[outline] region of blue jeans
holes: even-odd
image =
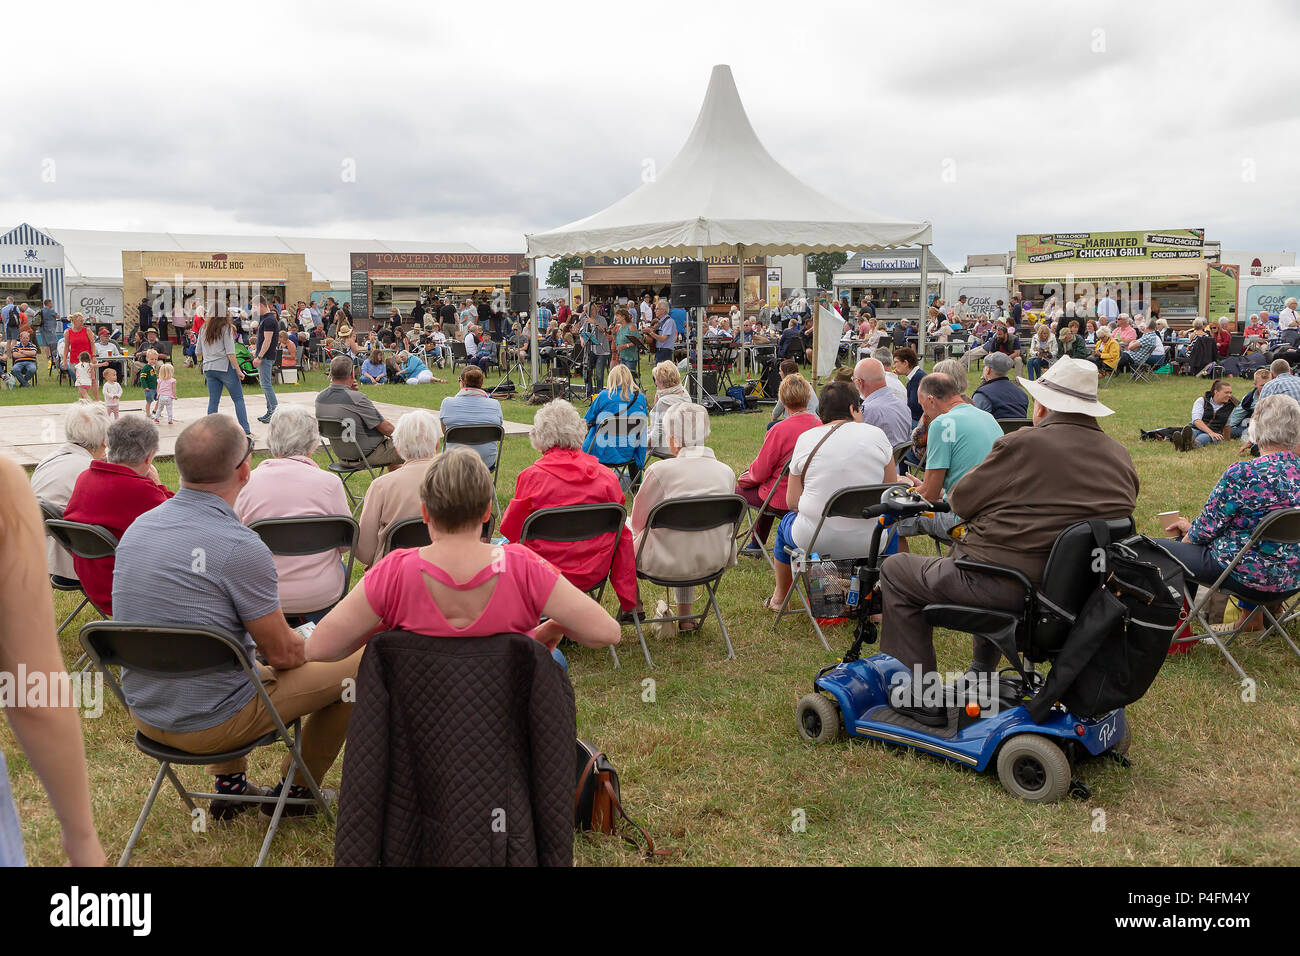
[[[1210,434],[1197,430],[1194,436],[1194,441],[1197,446],[1204,446],[1215,442]]]
[[[1027,364],[1028,374],[1028,379],[1032,381],[1038,378],[1048,367],[1049,361],[1044,358],[1033,357],[1029,359]]]
[[[262,360],[258,368],[259,382],[266,397],[268,418],[278,405],[273,385],[274,366],[269,357]]]
[[[610,354],[591,354],[589,358],[589,369],[588,392],[593,393],[601,390],[604,385],[606,371],[609,365]]]
[[[236,369],[229,366],[225,371],[205,370],[204,374],[209,393],[208,414],[213,414],[218,411],[220,398],[223,387],[228,391],[234,404],[237,420],[246,434],[251,434],[246,412],[243,392]]]
[[[33,380],[37,370],[37,366],[35,362],[31,361],[15,361],[13,367],[13,374],[21,386],[29,386],[33,384]]]
[[[1193,583],[1210,586],[1223,574],[1224,568],[1213,556],[1208,546],[1173,540],[1157,540],[1157,543],[1182,563],[1189,571]],[[1235,571],[1225,581],[1223,589],[1254,604],[1272,604],[1290,596],[1285,592],[1262,592],[1240,582]]]

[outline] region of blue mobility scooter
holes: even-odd
[[[1072,778],[1073,763],[1108,753],[1125,765],[1131,734],[1123,707],[1092,717],[1076,716],[1055,702],[1043,720],[1035,721],[1025,706],[1042,687],[1045,679],[1034,667],[1033,660],[1050,660],[1068,633],[1074,616],[1098,583],[1090,569],[1094,540],[1088,522],[1073,525],[1057,537],[1037,588],[1020,571],[958,558],[967,570],[1013,578],[1025,588],[1024,606],[1015,612],[943,604],[929,605],[922,611],[932,626],[978,635],[995,643],[1013,665],[997,674],[973,675],[941,687],[942,715],[922,722],[906,704],[918,699],[911,686],[914,675],[897,660],[882,653],[862,659],[861,647],[876,642],[877,630],[870,617],[880,611],[878,547],[888,517],[902,518],[943,509],[905,488],[894,487],[863,515],[877,518],[867,562],[854,571],[859,575],[859,614],[853,645],[839,662],[819,671],[812,692],[801,699],[796,709],[798,730],[805,739],[820,744],[833,742],[845,734],[906,746],[982,771],[995,767],[1001,784],[1012,794],[1029,802],[1052,803],[1069,793],[1085,798],[1090,794],[1086,785]],[[1131,518],[1105,522],[1116,541],[1132,532]]]

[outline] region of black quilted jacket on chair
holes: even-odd
[[[344,758],[335,851],[335,866],[568,866],[573,862],[576,713],[574,695],[567,675],[540,643],[520,635],[444,638],[390,631],[372,638],[362,658]]]

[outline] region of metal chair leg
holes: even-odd
[[[730,641],[728,632],[724,621],[721,615],[716,598],[716,593],[715,588],[706,584],[705,587],[709,594],[709,603],[719,624],[727,651],[727,659],[735,659],[736,655],[733,647]]]
[[[640,612],[633,610],[633,619],[639,640],[648,668],[653,669],[655,666],[649,653],[640,619],[641,617]]]
[[[160,764],[159,769],[150,791],[121,857],[118,863],[118,867],[127,867],[129,861],[147,818],[160,789],[163,780],[169,769],[169,765],[165,762]]]
[[[58,627],[56,634],[61,634],[64,629],[76,618],[89,602],[89,597],[84,595],[81,601],[77,606]]]

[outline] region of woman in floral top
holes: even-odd
[[[1195,581],[1210,584],[1217,580],[1264,518],[1275,510],[1300,506],[1300,457],[1295,450],[1300,441],[1300,405],[1288,395],[1275,395],[1259,400],[1254,409],[1255,438],[1261,453],[1259,458],[1235,463],[1226,470],[1210,496],[1202,513],[1192,523],[1182,518],[1168,529],[1184,532],[1181,540],[1161,543],[1187,567]],[[1300,590],[1300,545],[1261,542],[1251,549],[1234,568],[1228,580],[1228,589],[1255,603],[1272,603]]]

